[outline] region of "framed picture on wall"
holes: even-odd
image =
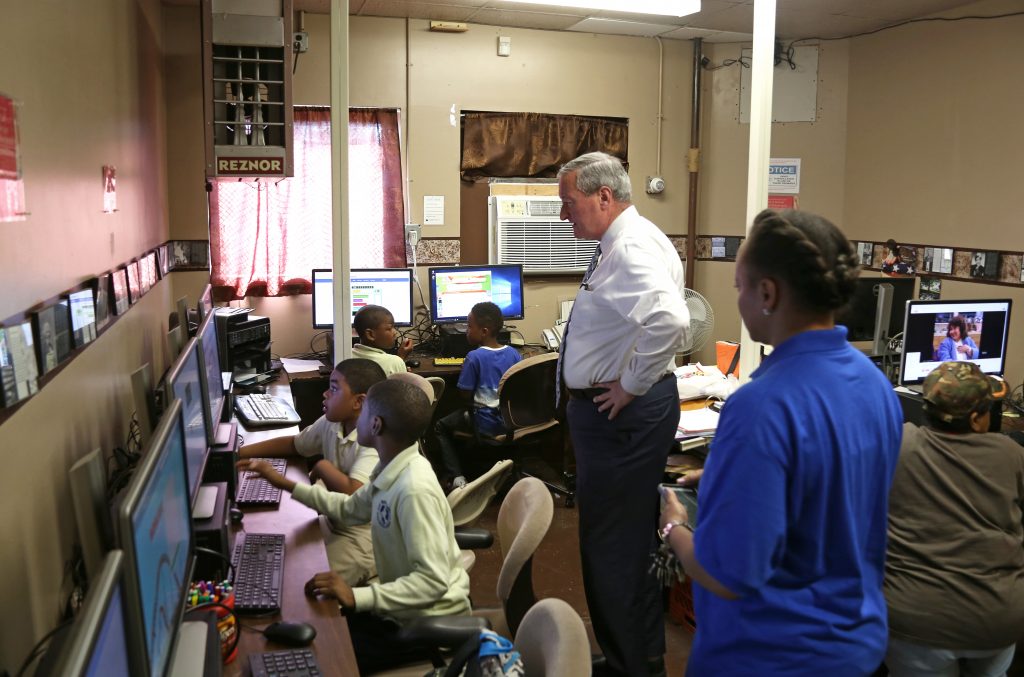
[[[53,305],[43,308],[35,313],[32,320],[40,374],[44,375],[53,370],[69,356],[71,349],[71,342],[68,309],[67,301],[61,301]]]
[[[96,316],[96,326],[97,332],[103,329],[109,322],[112,313],[111,292],[111,274],[105,274],[100,276],[94,281]]]
[[[862,241],[858,243],[858,255],[861,266],[870,267],[873,261],[873,254],[874,244],[871,242],[866,242]]]
[[[172,269],[205,269],[209,267],[209,243],[205,240],[176,240],[169,243]]]
[[[9,407],[33,395],[38,389],[38,365],[34,347],[33,334],[30,321],[26,320],[12,323],[0,328],[0,387],[0,396],[3,406]]]
[[[126,267],[121,267],[113,272],[111,276],[112,283],[111,288],[113,296],[113,310],[118,315],[122,315],[127,312],[130,305],[128,290],[127,271]]]

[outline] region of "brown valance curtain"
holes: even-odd
[[[553,177],[564,163],[584,153],[595,151],[603,151],[619,158],[626,164],[628,153],[628,123],[627,119],[532,113],[464,112],[462,116],[462,145],[461,174],[464,181],[480,177]]]

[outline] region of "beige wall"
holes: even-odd
[[[999,20],[917,24],[850,41],[849,120],[845,174],[845,229],[851,238],[882,242],[891,237],[901,242],[967,249],[1024,251],[1024,229],[1021,225],[1020,179],[1024,174],[1024,128],[1020,123],[1020,111],[1024,109],[1024,91],[1013,74],[1024,68],[1024,17]],[[1018,287],[943,280],[942,298],[1012,298],[1016,305],[1011,323],[1007,379],[1017,385],[1024,377],[1024,289]],[[1024,9],[1024,1],[980,2],[947,15],[992,15]]]
[[[85,3],[4,3],[0,25],[0,90],[21,103],[18,111],[28,217],[24,222],[0,223],[0,318],[6,318],[167,240],[167,164],[163,130],[165,115],[161,57],[160,6],[153,1],[102,0]],[[64,565],[78,536],[68,493],[67,469],[77,458],[98,447],[108,451],[124,442],[132,409],[128,374],[147,360],[161,371],[166,361],[163,344],[169,306],[168,281],[161,282],[0,426],[0,445],[6,466],[0,480],[0,544],[0,605],[9,615],[0,634],[0,667],[15,671],[37,639],[54,627],[70,590],[64,583]],[[116,165],[118,212],[102,214],[101,166]]]

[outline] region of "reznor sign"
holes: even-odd
[[[217,176],[234,175],[241,176],[264,175],[274,175],[279,176],[284,174],[284,163],[282,158],[251,158],[234,157],[230,158],[217,158]]]

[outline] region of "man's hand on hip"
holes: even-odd
[[[608,419],[612,420],[636,397],[622,388],[620,381],[614,381],[594,384],[594,387],[601,388],[607,388],[606,392],[597,395],[592,401],[598,405],[598,411],[609,411]]]

